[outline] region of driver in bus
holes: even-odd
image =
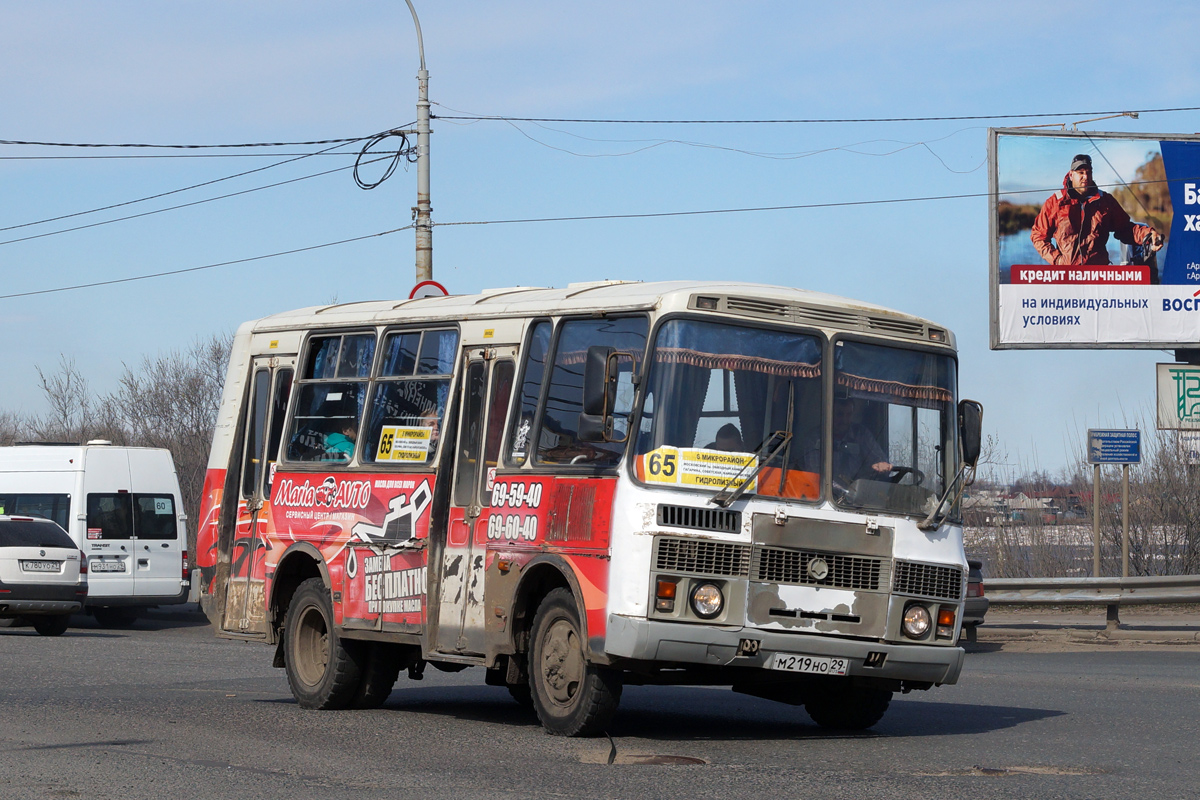
[[[718,430],[715,437],[715,441],[705,445],[705,449],[716,450],[731,452],[743,452],[745,448],[740,432],[734,423],[727,423]]]
[[[850,399],[838,399],[834,404],[832,421],[833,425],[833,477],[848,484],[860,479],[881,479],[891,472],[892,465],[874,437],[867,428],[855,419],[856,406]]]

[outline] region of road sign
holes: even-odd
[[[1200,465],[1200,431],[1183,430],[1177,432],[1177,441],[1180,455],[1187,465],[1192,466]]]
[[[1161,430],[1200,430],[1200,365],[1195,365],[1176,363],[1161,363],[1156,365],[1157,377],[1157,427]]]
[[[1122,430],[1088,429],[1088,462],[1094,464],[1125,464],[1140,463],[1140,430]]]
[[[410,299],[422,299],[427,297],[448,296],[448,292],[444,286],[436,281],[430,280],[425,280],[416,284],[410,293]]]

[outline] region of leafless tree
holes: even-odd
[[[1099,493],[1093,493],[1094,466],[1086,461],[1081,430],[1075,437],[1079,444],[1074,462],[1057,481],[1050,481],[1044,472],[1021,470],[1026,477],[1019,486],[1011,479],[1007,484],[1011,493],[1020,488],[1035,492],[1057,487],[1063,490],[1060,494],[1084,501],[1083,513],[1062,507],[1061,500],[1053,510],[1026,509],[1018,513],[974,514],[964,534],[968,552],[984,557],[987,574],[997,577],[1061,577],[1093,574],[1093,501],[1099,501],[1100,575],[1120,576],[1122,567],[1121,467],[1102,466]],[[1129,467],[1129,575],[1200,574],[1200,465],[1189,464],[1174,431],[1157,431],[1154,418],[1146,414],[1139,418],[1123,420],[1123,426],[1143,430],[1141,463]]]
[[[232,338],[228,335],[214,335],[194,342],[187,349],[143,358],[136,368],[126,365],[115,392],[106,397],[102,405],[112,409],[121,422],[129,442],[141,446],[165,448],[172,453],[180,483],[184,509],[192,523],[189,527],[189,550],[194,552],[194,523],[198,515],[205,474]]]
[[[56,372],[48,373],[37,366],[40,386],[50,410],[43,415],[31,417],[25,424],[29,441],[83,443],[93,439],[105,439],[123,445],[126,437],[122,426],[113,409],[102,398],[98,399],[91,393],[88,382],[74,360],[62,355]]]
[[[195,530],[206,467],[232,339],[228,334],[198,339],[186,349],[143,358],[136,366],[125,364],[115,392],[100,396],[93,394],[86,379],[74,360],[62,355],[56,372],[37,371],[49,410],[44,415],[25,418],[10,412],[0,412],[0,444],[11,444],[18,440],[81,443],[100,438],[115,444],[165,448],[172,453],[180,483],[184,511],[191,522],[188,527],[189,551],[194,552]]]
[[[25,437],[26,422],[21,416],[13,412],[0,411],[0,446],[11,446]]]

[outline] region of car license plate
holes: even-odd
[[[62,561],[22,560],[21,565],[22,570],[28,572],[60,572]]]
[[[832,657],[819,657],[797,654],[775,653],[770,663],[770,669],[827,675],[836,675],[843,676],[847,674],[849,664],[847,659]]]
[[[126,569],[124,561],[91,561],[88,568],[92,572],[125,572]]]

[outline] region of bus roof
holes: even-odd
[[[254,332],[302,329],[325,326],[374,324],[453,319],[545,316],[587,312],[602,309],[611,312],[652,309],[664,311],[685,310],[694,295],[710,295],[721,300],[718,310],[743,316],[814,322],[803,310],[822,311],[823,322],[841,328],[840,313],[849,327],[861,327],[853,323],[873,316],[924,328],[930,321],[866,302],[793,288],[748,283],[680,281],[642,282],[611,280],[569,284],[563,288],[529,287],[498,288],[471,295],[455,295],[408,300],[370,301],[302,308],[261,318],[242,326]]]

